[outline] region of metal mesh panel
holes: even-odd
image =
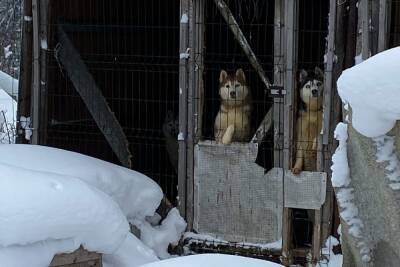
[[[195,228],[198,232],[216,235],[225,240],[236,242],[269,243],[281,238],[282,206],[282,170],[277,168],[265,174],[263,168],[254,163],[257,153],[257,148],[255,144],[242,144],[236,143],[229,146],[217,145],[207,142],[201,142],[196,146],[195,153],[195,204],[196,208],[195,217]]]

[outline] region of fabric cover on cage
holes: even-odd
[[[222,145],[205,141],[195,145],[194,200],[194,229],[200,233],[209,234],[224,240],[234,242],[268,243],[281,239],[282,222],[283,194],[282,188],[283,182],[283,169],[275,168],[265,174],[264,169],[255,163],[258,148],[256,143],[235,143],[228,145]]]

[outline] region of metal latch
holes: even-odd
[[[283,86],[280,86],[272,85],[269,87],[270,95],[273,97],[284,97],[282,96],[286,95],[286,91]]]

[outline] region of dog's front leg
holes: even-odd
[[[296,175],[300,174],[303,168],[304,152],[302,148],[300,147],[298,147],[296,153],[296,160],[293,168],[292,169],[292,173]]]
[[[226,130],[222,138],[222,144],[227,145],[225,144],[230,144],[232,141],[233,136],[235,128],[234,129],[234,125],[229,125]]]

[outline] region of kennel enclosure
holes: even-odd
[[[307,0],[229,1],[206,0],[142,1],[70,0],[66,1],[32,0],[33,7],[24,14],[32,17],[32,31],[27,30],[29,22],[24,21],[23,70],[21,74],[24,78],[20,84],[19,114],[31,118],[33,133],[31,142],[76,151],[130,167],[147,175],[159,183],[169,200],[178,207],[188,223],[189,230],[224,238],[239,249],[241,243],[267,243],[282,240],[282,246],[275,251],[263,252],[281,254],[288,262],[300,256],[304,258],[311,252],[313,263],[321,256],[321,244],[332,231],[333,193],[330,183],[330,160],[336,144],[333,140],[333,131],[341,115],[337,113],[341,106],[334,84],[345,64],[345,57],[354,58],[356,51],[346,51],[353,41],[345,36],[353,7],[347,2]],[[299,178],[292,175],[290,170],[294,159],[295,126],[298,103],[297,71],[302,69],[310,70],[316,66],[324,70],[324,111],[323,130],[318,140],[317,168],[303,173]],[[218,78],[222,69],[233,72],[242,67],[253,98],[253,112],[251,118],[251,138],[246,142],[223,145],[214,143],[213,124],[220,105]],[[379,51],[398,44],[398,1],[380,1],[379,9],[372,8],[369,1],[362,1],[359,11],[360,27],[364,27],[360,48],[365,56],[375,46]],[[314,209],[312,248],[299,248],[293,245],[293,209]],[[177,169],[170,159],[173,153],[179,157]],[[237,41],[239,35],[246,39],[245,45]],[[377,27],[368,27],[369,17]],[[33,53],[30,58],[26,52],[31,46]],[[269,79],[270,87],[266,84],[262,74]],[[24,129],[19,128],[19,135],[24,135]],[[259,66],[251,58],[252,52]]]

